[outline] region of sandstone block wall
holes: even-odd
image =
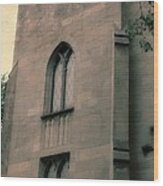
[[[153,121],[153,52],[145,53],[140,49],[137,38],[129,44],[126,35],[119,32],[127,22],[129,18],[136,18],[138,11],[138,3],[97,3],[93,4],[19,5],[16,40],[15,42],[14,65],[16,65],[16,74],[11,77],[11,85],[9,93],[10,104],[7,104],[7,111],[10,125],[11,135],[9,134],[10,142],[6,152],[10,154],[6,160],[4,175],[10,176],[25,177],[38,177],[40,170],[40,159],[52,155],[66,153],[70,153],[70,167],[69,172],[70,178],[114,179],[132,179],[153,180],[153,152],[144,155],[143,148],[146,145],[153,145],[152,133]],[[43,149],[42,140],[42,135],[44,123],[41,118],[43,114],[45,89],[46,70],[49,58],[54,50],[63,40],[70,44],[74,52],[75,69],[74,70],[74,109],[71,114],[70,123],[68,126],[69,134],[69,139],[66,143],[55,146],[49,146]]]
[[[8,176],[38,177],[39,171],[39,164],[40,158],[59,153],[66,152],[70,152],[70,174],[72,178],[88,178],[113,179],[113,135],[112,131],[113,123],[113,109],[114,65],[114,27],[120,28],[121,24],[121,3],[101,3],[88,5],[80,4],[58,5],[20,5],[19,9],[14,61],[18,61],[18,74],[15,99],[15,105],[13,117],[10,153],[9,159]],[[53,51],[62,40],[72,45],[75,57],[74,92],[74,110],[70,127],[70,142],[66,145],[61,145],[54,148],[42,149],[41,142],[41,128],[42,122],[40,118],[43,112],[46,67],[50,56]]]

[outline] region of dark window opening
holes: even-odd
[[[63,153],[65,154],[61,154],[47,157],[41,158],[40,163],[40,170],[39,176],[45,178],[68,178],[69,176],[69,155],[70,157],[69,153]]]
[[[52,113],[67,109],[73,107],[73,82],[74,66],[73,59],[74,61],[73,55],[73,51],[71,47],[68,43],[62,41],[54,51],[51,56],[47,67],[46,80],[45,95],[45,99],[44,114]]]

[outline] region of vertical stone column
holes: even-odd
[[[126,34],[122,32],[118,32],[116,33],[115,34],[115,62],[114,83],[114,117],[113,138],[114,160],[114,179],[129,179],[129,54],[128,47],[129,43],[128,38]]]

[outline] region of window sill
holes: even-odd
[[[72,107],[70,108],[69,108],[62,110],[58,111],[43,115],[42,117],[41,115],[41,119],[44,120],[53,118],[57,116],[60,116],[65,114],[70,113],[74,111],[74,108]]]

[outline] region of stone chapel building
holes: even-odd
[[[139,47],[138,38],[129,43],[128,35],[123,31],[128,19],[134,19],[140,14],[139,3],[105,2],[107,3],[59,4],[19,5],[13,66],[8,83],[6,105],[6,119],[5,134],[2,134],[2,142],[5,146],[2,155],[2,176],[21,177],[79,178],[100,179],[111,179],[154,180],[154,173],[153,131],[154,119],[154,52],[150,51],[146,53]]]

